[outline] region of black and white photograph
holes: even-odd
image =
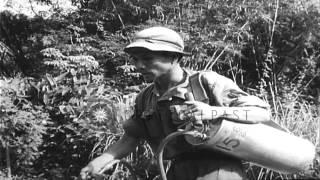
[[[320,0],[245,0],[241,1],[231,0],[0,0],[0,180],[315,180],[320,179]]]

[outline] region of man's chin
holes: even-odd
[[[145,79],[143,80],[147,83],[149,83],[153,82],[154,78],[154,77],[150,75],[146,75],[142,77]]]
[[[144,81],[147,83],[152,83],[153,82],[153,78],[144,78]]]

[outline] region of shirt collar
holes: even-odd
[[[152,93],[159,97],[158,101],[171,100],[173,96],[174,97],[177,97],[185,100],[185,93],[188,92],[188,89],[187,89],[189,85],[189,78],[191,74],[192,73],[185,69],[183,69],[184,73],[184,78],[182,82],[175,86],[170,89],[166,92],[160,97],[159,96],[159,92],[155,83],[153,84],[153,88]]]

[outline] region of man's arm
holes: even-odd
[[[271,114],[269,110],[258,107],[250,106],[248,107],[211,107],[211,111],[213,111],[211,114],[211,119],[222,118],[235,120],[244,121],[254,122],[259,123],[269,121],[271,117]]]
[[[264,108],[253,106],[237,107],[211,106],[205,103],[197,101],[187,101],[186,104],[188,104],[188,107],[180,112],[180,116],[183,119],[195,118],[197,120],[214,120],[219,118],[223,118],[242,121],[257,122],[265,122],[270,120],[271,114],[269,110]]]
[[[107,149],[106,153],[110,154],[116,159],[120,159],[124,157],[133,151],[134,151],[137,146],[139,142],[139,139],[128,135],[125,133],[121,138],[121,139]]]
[[[242,121],[261,122],[265,122],[270,120],[271,116],[270,107],[268,103],[259,98],[255,96],[250,95],[239,88],[237,84],[230,79],[224,76],[218,74],[214,72],[206,72],[201,76],[204,87],[208,90],[206,90],[211,103],[211,106],[202,105],[198,103],[194,103],[194,106],[189,108],[194,108],[190,111],[197,111],[199,117],[199,111],[201,120],[213,120],[219,118],[223,118]],[[194,107],[198,105],[198,108]]]
[[[90,175],[99,174],[100,171],[109,163],[116,159],[120,159],[124,157],[133,151],[134,151],[137,146],[139,142],[139,138],[132,137],[126,134],[124,134],[119,141],[109,147],[106,152],[101,155],[90,162],[87,166],[82,169],[80,173],[81,179],[87,179]]]

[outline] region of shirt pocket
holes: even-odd
[[[160,138],[164,136],[163,133],[161,121],[158,116],[156,111],[152,109],[148,109],[150,110],[146,110],[142,113],[141,118],[144,122],[147,132],[151,139],[152,138]]]

